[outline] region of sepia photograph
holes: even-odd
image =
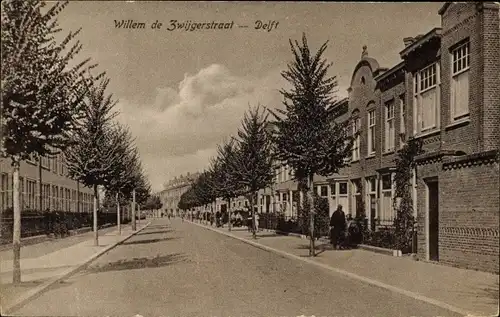
[[[366,317],[500,316],[500,2],[152,1],[85,1],[5,0],[1,2],[0,199],[0,316],[109,317]]]

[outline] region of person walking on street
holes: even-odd
[[[257,233],[259,230],[259,218],[260,220],[259,213],[257,212],[255,212],[255,229]]]
[[[331,242],[335,250],[340,246],[343,239],[343,235],[345,231],[346,225],[346,221],[345,214],[342,209],[342,205],[339,204],[337,208],[331,217],[330,222],[330,226]]]

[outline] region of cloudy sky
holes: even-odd
[[[427,32],[441,22],[437,11],[443,3],[290,3],[160,2],[76,1],[70,3],[60,16],[60,26],[67,31],[83,28],[78,38],[84,46],[81,57],[90,56],[111,79],[109,90],[119,101],[117,108],[120,112],[118,120],[128,125],[135,137],[146,172],[155,190],[160,190],[165,182],[176,176],[205,168],[218,143],[236,132],[248,105],[262,104],[268,107],[280,107],[282,100],[278,90],[286,85],[280,74],[292,56],[288,39],[300,40],[302,33],[306,33],[311,49],[316,50],[325,41],[330,41],[325,56],[333,64],[330,74],[338,77],[338,97],[345,96],[353,69],[359,60],[363,45],[367,45],[369,55],[377,59],[382,66],[390,67],[399,62],[399,52],[404,47],[402,38]],[[231,30],[221,30],[169,31],[171,20],[200,22],[234,22]],[[145,29],[124,29],[115,27],[115,21],[132,20],[145,23]],[[265,24],[274,21],[278,23],[278,27],[269,31],[255,28],[258,19]],[[163,24],[160,29],[150,29],[155,20]]]

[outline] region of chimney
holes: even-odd
[[[406,47],[412,44],[415,40],[413,37],[407,37],[403,39],[403,40],[405,47]]]
[[[191,175],[190,174],[190,172],[187,172],[187,176]]]

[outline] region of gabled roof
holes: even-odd
[[[422,36],[415,39],[415,41],[411,44],[407,46],[400,52],[400,56],[403,58],[411,52],[428,42],[432,39],[441,37],[442,29],[440,28],[434,28],[426,34]]]

